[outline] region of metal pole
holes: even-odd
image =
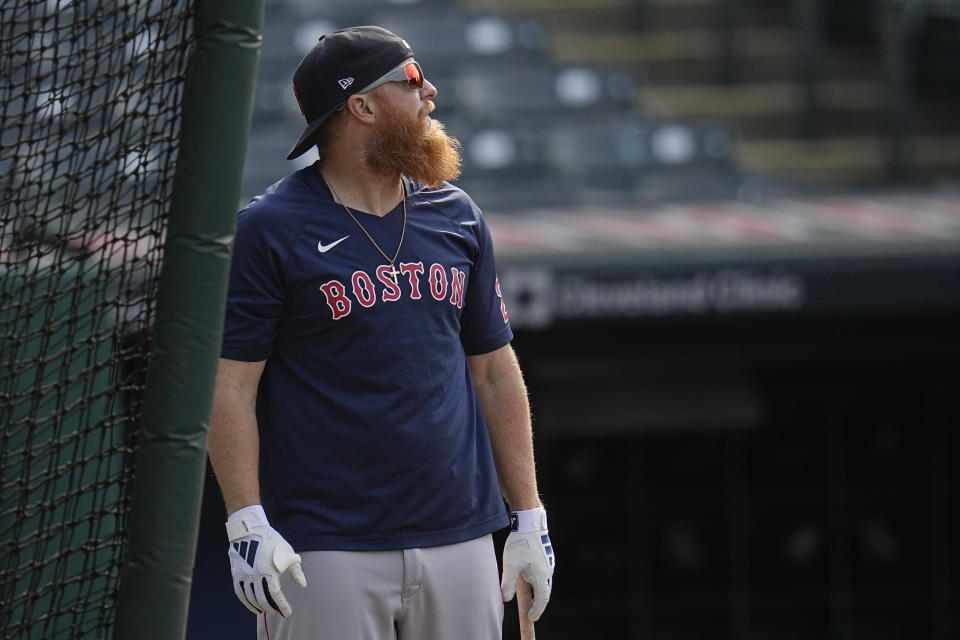
[[[154,349],[148,372],[131,509],[128,520],[127,556],[118,599],[115,638],[122,640],[174,640],[185,636],[206,460],[206,442],[220,344],[231,253],[261,37],[265,0],[197,0],[194,24],[194,44],[185,84],[180,143],[159,292]]]
[[[887,114],[890,139],[886,170],[888,179],[897,181],[907,178],[912,167],[907,141],[913,113],[916,85],[916,54],[918,38],[922,17],[921,8],[915,2],[900,2],[883,6],[881,15],[883,47],[886,65],[888,103]]]
[[[821,112],[817,95],[824,69],[826,27],[824,14],[825,10],[823,0],[800,0],[797,8],[801,25],[803,58],[801,71],[803,90],[802,133],[805,138],[818,138],[821,133]]]
[[[720,16],[720,24],[719,81],[723,84],[734,84],[738,71],[736,59],[737,55],[735,42],[736,38],[736,28],[739,20],[740,8],[740,0],[722,0]]]

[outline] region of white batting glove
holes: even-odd
[[[240,510],[230,515],[225,523],[230,544],[228,551],[235,593],[242,604],[254,614],[266,613],[288,617],[293,611],[280,588],[279,575],[288,570],[293,581],[302,587],[307,587],[307,582],[301,567],[301,557],[293,551],[291,546],[268,522],[262,506],[254,505]]]
[[[521,577],[533,587],[533,601],[527,616],[532,621],[538,620],[544,611],[550,598],[555,560],[552,544],[549,537],[546,512],[542,506],[535,509],[511,512],[511,531],[506,540],[503,553],[503,571],[501,585],[501,590],[504,602],[510,601],[515,596],[517,577]]]

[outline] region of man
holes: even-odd
[[[553,562],[545,512],[538,498],[528,403],[520,370],[510,344],[512,334],[496,277],[490,235],[482,214],[465,193],[448,183],[459,174],[458,146],[430,116],[437,91],[424,77],[407,42],[380,27],[355,27],[325,35],[303,59],[294,76],[294,90],[308,125],[288,157],[294,159],[316,143],[322,159],[274,185],[252,201],[239,217],[208,451],[228,510],[229,554],[237,596],[257,617],[260,639],[345,639],[487,640],[500,637],[504,602],[513,597],[518,574],[534,588],[530,619],[538,619],[550,596]],[[502,581],[498,581],[491,532],[512,525],[504,548]]]

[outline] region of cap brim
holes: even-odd
[[[298,157],[307,151],[310,147],[314,145],[313,137],[316,132],[322,125],[337,109],[337,105],[315,119],[308,125],[299,139],[287,156],[287,160],[292,160]]]

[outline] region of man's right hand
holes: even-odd
[[[291,578],[301,587],[307,587],[307,582],[301,567],[301,557],[295,553],[291,546],[276,530],[271,527],[261,506],[256,505],[239,510],[228,517],[226,525],[230,545],[228,550],[235,593],[243,605],[254,614],[267,613],[287,617],[293,612],[280,587],[279,576],[289,570]]]
[[[533,588],[533,601],[525,615],[531,621],[537,621],[544,611],[550,598],[555,561],[553,546],[550,541],[545,508],[539,507],[534,509],[511,512],[511,530],[504,544],[501,589],[504,602],[510,601],[516,593],[518,576]]]

